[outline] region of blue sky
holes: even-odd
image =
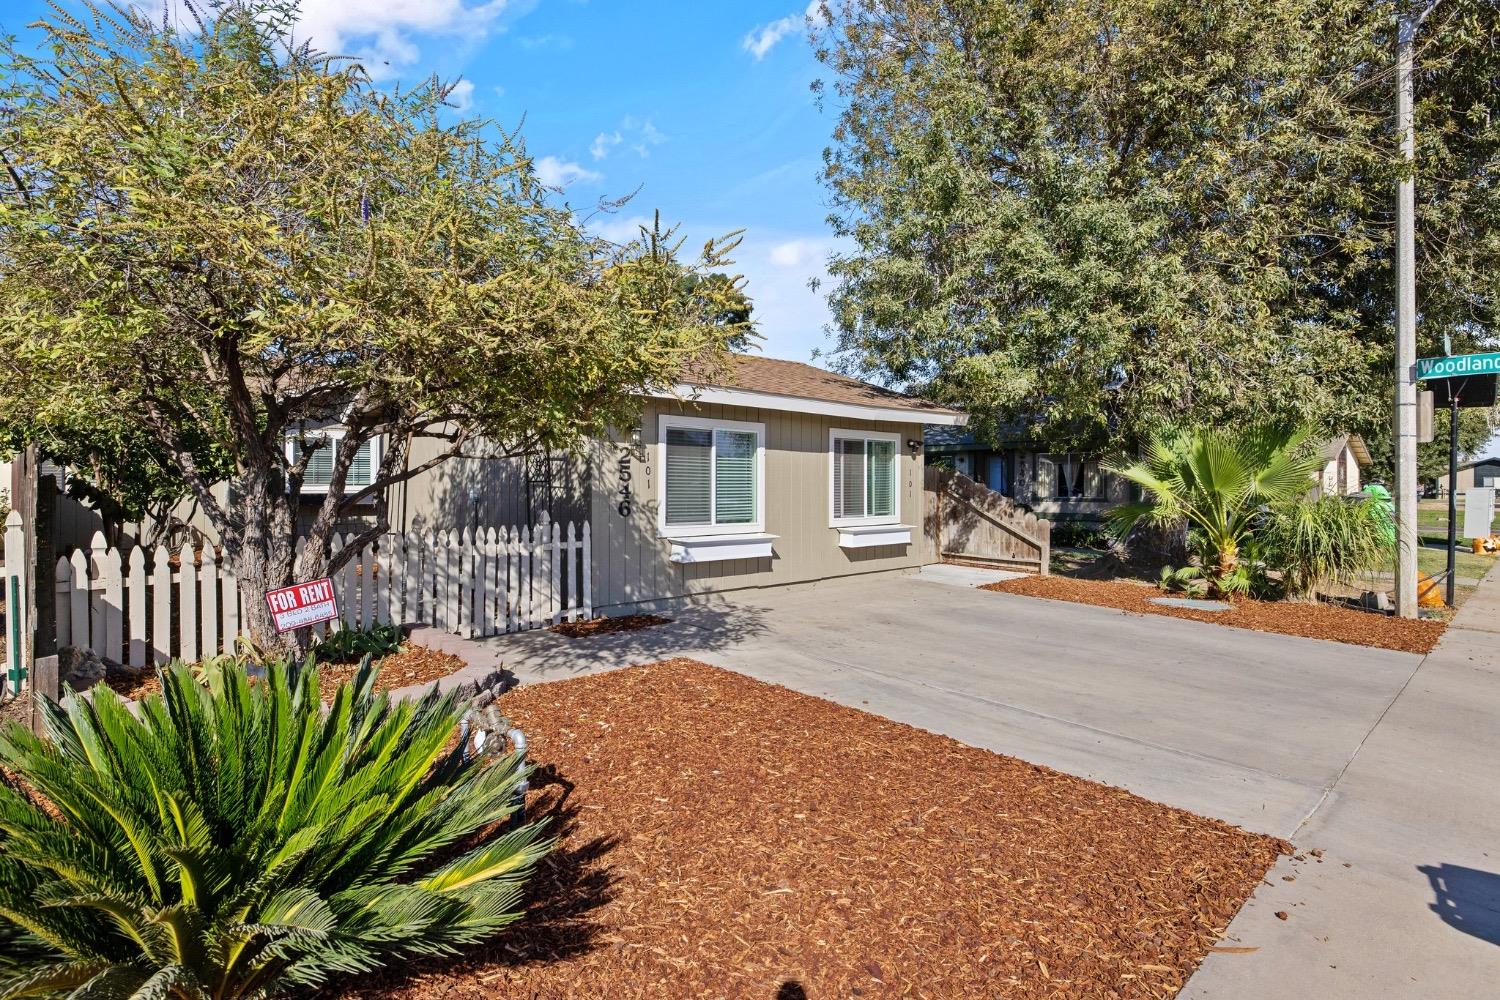
[[[564,187],[562,197],[584,216],[600,201],[639,191],[623,210],[590,223],[605,235],[630,234],[658,208],[664,222],[679,224],[695,249],[711,236],[746,230],[734,269],[746,275],[766,355],[803,360],[827,345],[824,294],[808,291],[807,279],[821,275],[831,242],[826,224],[825,192],[816,178],[833,125],[832,113],[818,109],[808,86],[820,73],[807,39],[804,0],[766,0],[630,3],[623,0],[303,0],[303,30],[321,48],[358,56],[384,81],[416,82],[433,73],[461,82],[456,97],[473,113],[512,128],[518,125],[545,178]],[[10,0],[0,5],[0,29],[26,37],[25,25],[46,13],[40,0]],[[160,12],[160,0],[140,0],[142,7]]]

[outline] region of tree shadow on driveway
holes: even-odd
[[[747,604],[722,602],[656,613],[671,620],[664,624],[620,632],[573,638],[546,630],[504,635],[481,641],[500,658],[506,668],[521,682],[553,679],[686,656],[702,656],[739,645],[769,632],[768,610]]]

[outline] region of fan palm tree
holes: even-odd
[[[1232,591],[1241,577],[1240,554],[1262,514],[1270,507],[1297,500],[1311,488],[1322,460],[1306,452],[1307,432],[1267,424],[1242,431],[1219,429],[1168,432],[1152,440],[1140,462],[1111,466],[1110,470],[1141,487],[1143,499],[1118,506],[1109,515],[1111,526],[1122,538],[1139,523],[1164,528],[1186,524],[1202,558],[1204,574],[1215,594]]]
[[[313,664],[268,663],[266,678],[251,683],[239,667],[210,672],[207,685],[179,662],[162,670],[162,695],[146,697],[134,713],[108,689],[46,707],[46,740],[12,724],[0,736],[6,778],[0,786],[0,996],[267,998],[408,957],[451,954],[516,920],[522,882],[548,847],[535,824],[500,834],[525,771],[517,757],[474,758],[449,747],[463,710],[455,695],[394,703],[374,689],[375,672],[365,660],[353,682],[340,687],[325,713]]]

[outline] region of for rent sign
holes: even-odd
[[[336,619],[338,614],[332,582],[328,577],[305,583],[297,584],[267,592],[266,598],[276,631],[280,633]]]

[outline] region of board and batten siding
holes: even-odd
[[[612,613],[733,590],[802,583],[855,574],[918,569],[926,559],[923,531],[923,457],[912,453],[905,442],[922,438],[922,424],[879,422],[755,408],[652,400],[645,403],[639,426],[639,445],[631,445],[633,434],[620,433],[590,445],[592,489],[590,519],[594,532],[594,608]],[[772,557],[681,565],[670,561],[670,543],[659,535],[658,522],[660,476],[659,417],[664,414],[765,424],[764,527],[775,538]],[[829,490],[830,431],[836,429],[899,432],[898,463],[901,523],[912,527],[913,539],[909,545],[842,550],[837,529],[830,527]],[[621,512],[622,486],[630,486],[629,514]]]

